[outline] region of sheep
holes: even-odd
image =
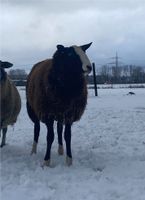
[[[91,72],[92,68],[91,64],[85,52],[89,48],[92,43],[80,46],[75,46],[65,47],[62,45],[57,45],[57,49],[53,56],[53,58],[44,60],[34,65],[28,77],[26,87],[26,101],[27,111],[30,118],[34,124],[34,139],[31,154],[36,153],[40,129],[40,122],[44,123],[47,128],[47,147],[46,152],[42,166],[50,166],[51,151],[51,147],[54,140],[54,132],[53,127],[54,121],[57,121],[58,147],[58,152],[61,156],[63,153],[63,143],[62,139],[63,125],[65,126],[64,133],[64,137],[66,145],[66,163],[68,166],[72,165],[71,140],[71,127],[74,122],[79,120],[84,112],[87,102],[87,86],[85,76]]]
[[[12,63],[0,61],[0,103],[1,107],[0,114],[0,134],[2,130],[2,139],[1,144],[0,146],[2,147],[6,144],[6,140],[7,126],[9,125],[13,125],[16,121],[21,108],[21,103],[20,96],[17,89],[8,76],[4,68],[7,68],[12,67],[13,64]]]

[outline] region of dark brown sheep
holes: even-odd
[[[2,130],[3,135],[2,136],[1,148],[2,147],[4,146],[6,142],[6,138],[7,126],[9,125],[13,125],[16,121],[21,108],[21,103],[20,96],[17,89],[8,76],[4,69],[4,68],[8,68],[12,66],[12,64],[8,62],[4,62],[0,61],[0,103],[1,107],[0,114],[0,131]]]
[[[87,102],[87,87],[86,83],[85,76],[86,75],[91,72],[91,64],[85,52],[89,48],[92,43],[78,47],[78,46],[65,47],[61,45],[57,45],[57,50],[54,55],[52,59],[48,59],[38,63],[33,67],[28,77],[26,90],[27,104],[27,108],[28,114],[31,119],[34,123],[34,141],[32,149],[32,153],[36,153],[39,134],[40,128],[40,121],[46,124],[47,130],[47,148],[43,166],[50,166],[50,156],[51,146],[53,142],[54,138],[54,134],[53,125],[55,119],[57,122],[58,144],[59,144],[58,153],[63,155],[63,147],[62,136],[63,126],[65,124],[64,137],[66,144],[66,155],[67,153],[66,161],[67,165],[72,165],[71,140],[71,126],[73,122],[78,121],[81,117],[85,109]]]

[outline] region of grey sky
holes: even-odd
[[[93,44],[88,51],[88,54],[92,62],[94,62],[99,65],[111,62],[110,57],[114,56],[116,51],[122,59],[120,60],[125,64],[140,64],[145,66],[145,0],[20,0],[1,0],[0,5],[0,21],[1,25],[0,27],[1,59],[13,62],[16,67],[21,67],[26,66],[31,67],[31,65],[43,59],[51,57],[56,49],[56,44],[63,44],[67,46],[74,45],[80,45],[93,42]]]

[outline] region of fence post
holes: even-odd
[[[96,63],[92,63],[93,69],[93,74],[94,82],[95,96],[98,96],[97,84],[96,79],[95,64]]]

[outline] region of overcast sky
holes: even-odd
[[[15,67],[24,67],[31,68],[33,64],[44,59],[51,57],[55,51],[57,44],[62,44],[66,46],[76,45],[80,45],[93,42],[92,46],[89,48],[87,53],[91,61],[96,63],[96,65],[104,64],[115,61],[109,58],[115,56],[116,50],[121,58],[120,61],[124,64],[130,64],[145,65],[145,0],[0,0],[0,42],[1,46],[0,59],[10,61],[14,64]]]

